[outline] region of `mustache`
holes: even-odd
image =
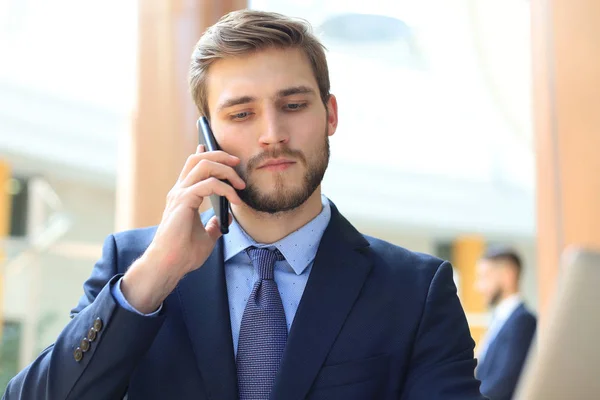
[[[249,160],[247,163],[247,170],[251,170],[256,168],[268,159],[282,157],[299,160],[306,165],[306,159],[303,152],[285,147],[281,147],[273,150],[266,151],[251,158]]]

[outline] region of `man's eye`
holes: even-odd
[[[244,111],[246,112],[241,112],[234,114],[233,114],[229,117],[233,120],[244,120],[248,118],[251,114],[250,112]]]
[[[295,111],[303,108],[307,106],[307,103],[289,103],[284,106],[285,109],[291,111]]]

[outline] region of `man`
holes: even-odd
[[[412,252],[359,233],[321,193],[320,185],[329,161],[329,137],[335,133],[338,121],[337,99],[329,93],[329,76],[323,48],[304,23],[276,14],[245,10],[228,14],[202,36],[193,53],[190,74],[191,91],[201,114],[208,117],[222,151],[205,153],[202,147],[189,157],[168,197],[159,227],[122,232],[108,237],[72,319],[55,342],[9,384],[6,399],[118,399],[127,393],[130,399],[390,399],[482,399],[474,372],[473,344],[452,278],[452,267],[448,262]],[[213,193],[229,199],[232,213],[230,232],[222,237],[216,219],[209,211],[198,218],[198,207]]]
[[[478,263],[478,273],[477,288],[484,296],[487,303],[494,308],[492,321],[478,351],[479,365],[477,369],[477,376],[482,382],[481,391],[492,400],[510,400],[514,392],[533,337],[536,329],[536,319],[530,311],[524,305],[519,289],[519,280],[522,269],[522,263],[517,253],[508,248],[497,247],[489,250]]]

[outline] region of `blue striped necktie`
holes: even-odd
[[[255,284],[246,305],[242,318],[239,336],[238,348],[236,361],[237,367],[240,400],[251,400],[268,399],[278,371],[287,339],[287,329],[285,313],[277,285],[274,279],[274,265],[277,260],[284,260],[283,255],[277,250],[273,251],[263,248],[249,247],[247,251],[258,274],[258,280]]]

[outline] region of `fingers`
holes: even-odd
[[[204,145],[198,145],[195,153],[191,155],[187,158],[183,168],[178,178],[178,181],[182,181],[189,172],[196,164],[199,160],[200,159],[196,156],[199,154],[204,152]]]
[[[234,187],[241,190],[245,188],[245,183],[239,176],[231,166],[227,165],[207,159],[203,159],[198,162],[181,182],[181,187],[188,187],[214,176],[222,180],[226,180]]]
[[[183,189],[183,196],[188,196],[196,198],[196,202],[198,202],[198,208],[203,199],[211,195],[217,195],[226,197],[229,202],[235,204],[240,205],[242,202],[235,190],[232,186],[214,177],[210,177],[210,178],[200,181],[189,187]]]
[[[220,228],[220,225],[217,217],[213,216],[208,222],[205,227],[205,230],[214,242],[216,242],[222,235]],[[229,220],[228,225],[231,225],[233,218],[231,212],[227,215],[229,216]]]
[[[213,216],[208,222],[205,227],[205,230],[209,236],[213,241],[214,242],[216,242],[222,234],[220,229],[220,225],[216,216]]]
[[[232,167],[236,165],[240,162],[239,158],[228,154],[222,151],[218,151],[206,152],[203,145],[199,145],[196,152],[188,157],[181,172],[179,176],[178,181],[183,181],[197,164],[202,160],[207,160],[220,163]]]

